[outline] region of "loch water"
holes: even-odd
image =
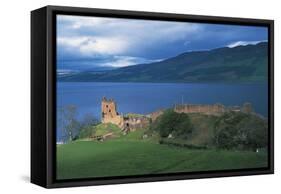
[[[246,102],[250,102],[256,112],[266,117],[268,116],[268,87],[267,83],[261,83],[231,84],[213,83],[209,84],[193,83],[117,83],[101,82],[97,83],[93,82],[57,82],[57,108],[69,105],[75,105],[78,113],[78,118],[82,118],[86,114],[91,114],[99,120],[101,116],[101,103],[102,97],[112,98],[116,101],[119,114],[134,113],[147,114],[160,109],[172,107],[176,104],[186,103],[193,104],[209,104],[220,103],[226,106],[240,106]],[[60,139],[60,133],[57,129],[57,140]]]

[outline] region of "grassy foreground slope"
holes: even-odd
[[[113,176],[135,175],[180,172],[202,171],[213,170],[248,168],[264,167],[267,166],[267,153],[258,153],[247,151],[235,151],[197,150],[193,150],[184,148],[180,148],[166,145],[162,145],[147,141],[125,141],[121,140],[112,140],[104,142],[88,141],[79,141],[57,146],[57,178],[62,179]]]

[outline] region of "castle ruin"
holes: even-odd
[[[134,131],[138,129],[145,128],[150,124],[150,118],[144,115],[133,114],[121,115],[117,112],[117,107],[116,102],[112,99],[107,99],[103,97],[101,106],[102,114],[102,123],[111,123],[116,125],[121,128],[124,132]]]
[[[116,102],[112,99],[107,99],[103,97],[101,105],[102,113],[102,123],[111,123],[116,125],[121,128],[125,132],[134,131],[140,129],[147,128],[151,122],[154,122],[159,116],[163,114],[165,110],[163,109],[153,112],[147,115],[135,114],[120,115],[117,111],[117,107]],[[206,105],[190,104],[178,104],[174,106],[173,110],[178,113],[184,113],[188,114],[195,113],[199,113],[209,115],[213,115],[218,116],[226,112],[230,112],[231,111],[236,112],[253,113],[252,105],[249,103],[244,103],[243,106],[231,106],[227,107],[221,104]]]

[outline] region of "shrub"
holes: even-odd
[[[216,121],[215,126],[214,143],[218,148],[229,149],[257,150],[257,148],[266,147],[267,145],[267,122],[263,119],[255,115],[247,114],[239,112],[238,113],[234,112],[230,112],[223,115]]]
[[[181,138],[188,138],[192,131],[193,126],[192,125],[190,119],[188,115],[184,113],[177,113],[170,109],[165,111],[162,115],[157,118],[155,122],[151,124],[150,129],[159,132],[160,136],[163,137],[168,137],[170,133],[174,135],[173,136]]]

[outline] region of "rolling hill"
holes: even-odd
[[[146,64],[142,64],[105,71],[89,71],[66,75],[58,76],[58,81],[70,82],[74,81],[87,82],[163,82],[261,82],[267,80],[268,56],[268,42],[262,42],[255,45],[238,46],[233,48],[224,47],[206,51],[198,51],[186,52],[174,57],[163,60],[163,61]]]

